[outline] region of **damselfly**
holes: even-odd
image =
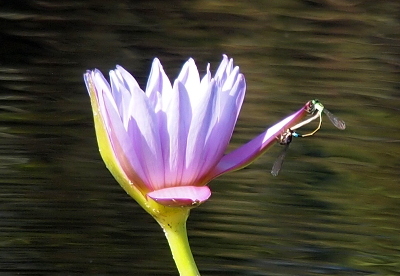
[[[310,118],[292,127],[291,130],[295,130],[309,123],[319,117],[319,123],[316,129],[313,131],[309,133],[305,134],[299,134],[295,137],[304,137],[311,136],[317,132],[320,128],[322,123],[322,112],[326,114],[329,119],[334,126],[343,131],[346,127],[345,122],[334,115],[324,107],[324,105],[316,99],[311,101],[310,102],[310,106],[308,112],[312,114],[317,113]]]
[[[324,107],[320,101],[316,99],[311,101],[311,105],[315,107],[315,109],[320,110],[322,110],[327,116],[331,122],[334,126],[341,130],[344,130],[346,127],[345,122],[334,115]]]
[[[305,137],[314,135],[320,128],[322,123],[322,112],[324,112],[327,116],[334,126],[343,131],[346,127],[345,122],[334,115],[330,112],[316,99],[309,102],[309,107],[307,111],[314,116],[298,124],[287,130],[277,138],[280,144],[285,146],[277,158],[272,168],[271,173],[273,176],[277,176],[282,167],[285,156],[293,137]],[[319,117],[319,123],[316,129],[309,133],[305,134],[300,134],[294,131],[301,127],[313,121]]]

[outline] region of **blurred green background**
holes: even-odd
[[[203,75],[208,62],[215,71],[224,53],[232,57],[246,77],[248,87],[246,97],[230,148],[237,147],[301,106],[310,99],[318,98],[329,110],[348,123],[345,131],[337,130],[325,117],[322,128],[315,136],[305,139],[296,139],[289,149],[283,169],[277,178],[270,174],[271,167],[281,148],[278,144],[246,169],[223,176],[211,182],[212,199],[193,211],[187,224],[193,252],[202,275],[400,275],[400,189],[399,184],[400,124],[400,1],[326,0],[237,1],[223,0],[171,1],[15,0],[0,4],[0,176],[0,272],[4,275],[178,275],[165,238],[157,223],[125,194],[106,169],[99,155],[95,138],[90,103],[81,75],[88,69],[99,68],[105,74],[118,63],[131,72],[144,89],[153,57],[158,57],[171,79],[175,78],[184,62],[191,56]]]

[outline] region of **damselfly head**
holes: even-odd
[[[323,112],[321,111],[325,108],[324,107],[321,102],[317,99],[316,99],[309,101],[309,103],[306,110],[308,113],[313,115],[316,111],[318,111]]]
[[[315,103],[314,105],[315,100],[310,100],[307,104],[306,108],[306,112],[310,114],[314,113],[315,109]]]

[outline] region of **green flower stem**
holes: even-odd
[[[162,215],[155,217],[157,221],[163,229],[169,244],[175,263],[180,274],[180,276],[200,276],[189,245],[187,233],[186,228],[186,221],[189,215],[190,208],[179,207],[175,207],[175,212],[165,212],[168,214],[166,216]]]

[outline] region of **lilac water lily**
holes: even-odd
[[[104,126],[118,168],[143,195],[167,206],[187,206],[199,204],[208,199],[211,193],[206,184],[219,175],[247,165],[257,157],[270,145],[276,141],[276,137],[305,114],[304,108],[280,122],[244,146],[229,154],[224,155],[229,142],[243,102],[246,88],[245,78],[233,64],[233,60],[224,55],[221,63],[213,78],[208,65],[205,75],[201,79],[193,58],[189,59],[184,65],[179,75],[172,85],[168,79],[159,60],[154,59],[145,92],[141,89],[133,76],[120,66],[110,72],[110,84],[99,70],[87,71],[84,77],[94,107]]]
[[[233,60],[224,55],[221,63],[213,77],[208,66],[205,74],[201,79],[193,59],[189,59],[184,65],[176,80],[171,84],[158,59],[154,59],[145,92],[141,89],[133,76],[120,66],[110,72],[110,84],[99,70],[88,71],[83,75],[90,96],[93,112],[97,139],[101,155],[106,165],[121,186],[149,213],[154,217],[164,230],[180,275],[199,275],[188,244],[186,229],[186,222],[190,209],[207,200],[211,194],[208,183],[217,176],[243,167],[251,163],[270,146],[276,143],[280,135],[299,122],[308,112],[310,108],[309,102],[298,111],[274,125],[246,144],[229,153],[226,151],[243,102],[246,88],[245,78],[233,64]]]

